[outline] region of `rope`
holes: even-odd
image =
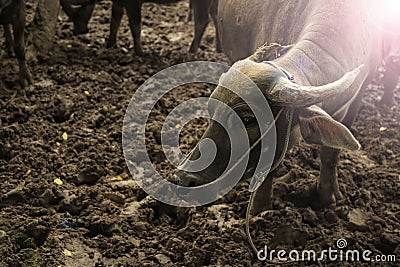
[[[291,128],[292,127],[293,115],[293,110],[290,110],[289,113],[288,124],[286,132],[284,147],[282,152],[280,156],[274,165],[271,167],[270,172],[274,171],[280,164],[283,160],[288,148]],[[252,239],[250,231],[250,210],[253,204],[255,191],[251,192],[251,193],[246,212],[245,226],[246,234],[249,242],[253,250],[256,254],[257,256],[258,252],[258,251]],[[293,261],[283,262],[277,262],[266,259],[266,261],[265,259],[266,264],[280,265],[284,265],[288,264],[293,263]],[[283,108],[282,108],[275,119],[275,123],[276,123],[279,117],[282,112]]]

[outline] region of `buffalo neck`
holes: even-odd
[[[314,8],[306,20],[304,27],[291,50],[280,58],[274,60],[278,65],[288,70],[295,78],[296,82],[306,85],[319,86],[337,80],[347,72],[352,70],[362,64],[368,65],[366,67],[372,68],[378,64],[381,57],[379,33],[377,33],[371,25],[371,20],[369,14],[360,1],[321,1],[322,4]]]

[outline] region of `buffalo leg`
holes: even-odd
[[[125,7],[126,7],[127,14],[129,18],[129,23],[132,35],[134,42],[134,49],[136,54],[138,55],[142,55],[143,51],[141,41],[141,5],[140,1],[130,1],[132,2],[127,3]]]
[[[393,70],[389,68],[388,67],[385,71],[384,75],[383,80],[382,79],[384,89],[384,93],[381,99],[381,104],[388,106],[391,106],[393,103],[394,93],[394,89],[396,88],[398,81],[398,74]]]
[[[192,4],[190,0],[189,3],[189,11],[187,19],[187,23],[188,22],[192,21],[193,14],[192,11],[193,13]]]
[[[32,83],[32,79],[31,74],[26,63],[25,54],[24,32],[25,24],[25,5],[23,4],[19,10],[15,20],[12,22],[14,39],[14,50],[19,66],[19,81],[22,87],[25,87]]]
[[[91,18],[95,7],[95,3],[91,4],[89,4],[83,7],[79,8],[79,12],[78,13],[80,22],[81,20],[82,25],[85,25],[86,27],[86,32],[88,32],[88,24]]]
[[[79,34],[83,34],[88,32],[88,28],[87,25],[82,24],[79,20],[78,9],[72,7],[70,2],[67,0],[60,0],[60,6],[61,4],[63,10],[67,15],[69,19],[73,22],[74,28],[73,32],[77,35]]]
[[[13,39],[12,35],[11,26],[10,24],[5,24],[4,26],[3,24],[5,40],[7,53],[9,57],[13,57],[14,52],[13,47]]]
[[[191,53],[196,53],[199,47],[202,37],[207,26],[209,22],[209,16],[208,11],[212,0],[191,0],[192,6],[193,6],[194,18],[194,23],[195,27],[194,34],[194,38],[191,44],[189,51]]]
[[[112,14],[110,24],[110,32],[108,40],[106,46],[108,48],[117,46],[117,35],[120,24],[123,14],[123,6],[122,6],[116,2],[113,2],[112,7]]]
[[[61,3],[62,8],[74,25],[74,34],[76,35],[88,33],[89,29],[88,28],[88,23],[92,15],[95,5],[94,1],[93,4],[89,4],[83,7],[73,8],[69,0],[60,0],[60,5]]]
[[[336,204],[336,201],[342,197],[339,188],[337,176],[337,168],[339,157],[340,149],[330,147],[322,146],[321,148],[320,155],[321,161],[319,182],[317,190],[319,197],[319,204],[316,206],[321,206],[328,207]],[[365,90],[372,80],[374,76],[369,76],[364,82],[358,94],[355,99],[350,106],[346,116],[342,122],[344,125],[350,129],[358,113]]]
[[[318,187],[318,194],[320,203],[325,207],[329,206],[336,203],[336,199],[340,198],[340,194],[337,177],[337,167],[339,156],[340,149],[323,146],[322,145],[320,154],[321,160],[320,175]]]
[[[76,10],[72,8],[72,7],[69,1],[67,0],[60,0],[60,4],[62,8],[62,9],[72,21],[73,22],[74,22],[77,15],[76,14]]]
[[[272,178],[273,174],[269,174],[268,176],[258,189],[255,192],[253,204],[251,208],[251,213],[252,215],[256,215],[265,210],[272,209],[272,192],[273,180]]]
[[[218,0],[213,0],[211,6],[209,10],[209,12],[213,21],[215,28],[216,36],[215,34],[216,46],[216,52],[220,53],[221,51],[222,53],[221,42],[220,44],[218,25],[217,16]]]

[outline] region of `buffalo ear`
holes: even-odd
[[[299,116],[301,134],[304,140],[308,143],[321,145],[335,148],[353,150],[357,150],[361,147],[359,143],[348,129],[346,126],[335,120],[328,114],[316,105],[301,109]]]

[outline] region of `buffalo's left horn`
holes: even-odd
[[[364,63],[352,71],[348,72],[339,79],[331,83],[320,86],[302,86],[292,82],[284,77],[280,78],[272,89],[272,90],[267,93],[267,99],[279,105],[286,105],[294,107],[302,107],[314,105],[321,102],[334,95],[342,93],[350,87],[358,75],[364,68]]]

